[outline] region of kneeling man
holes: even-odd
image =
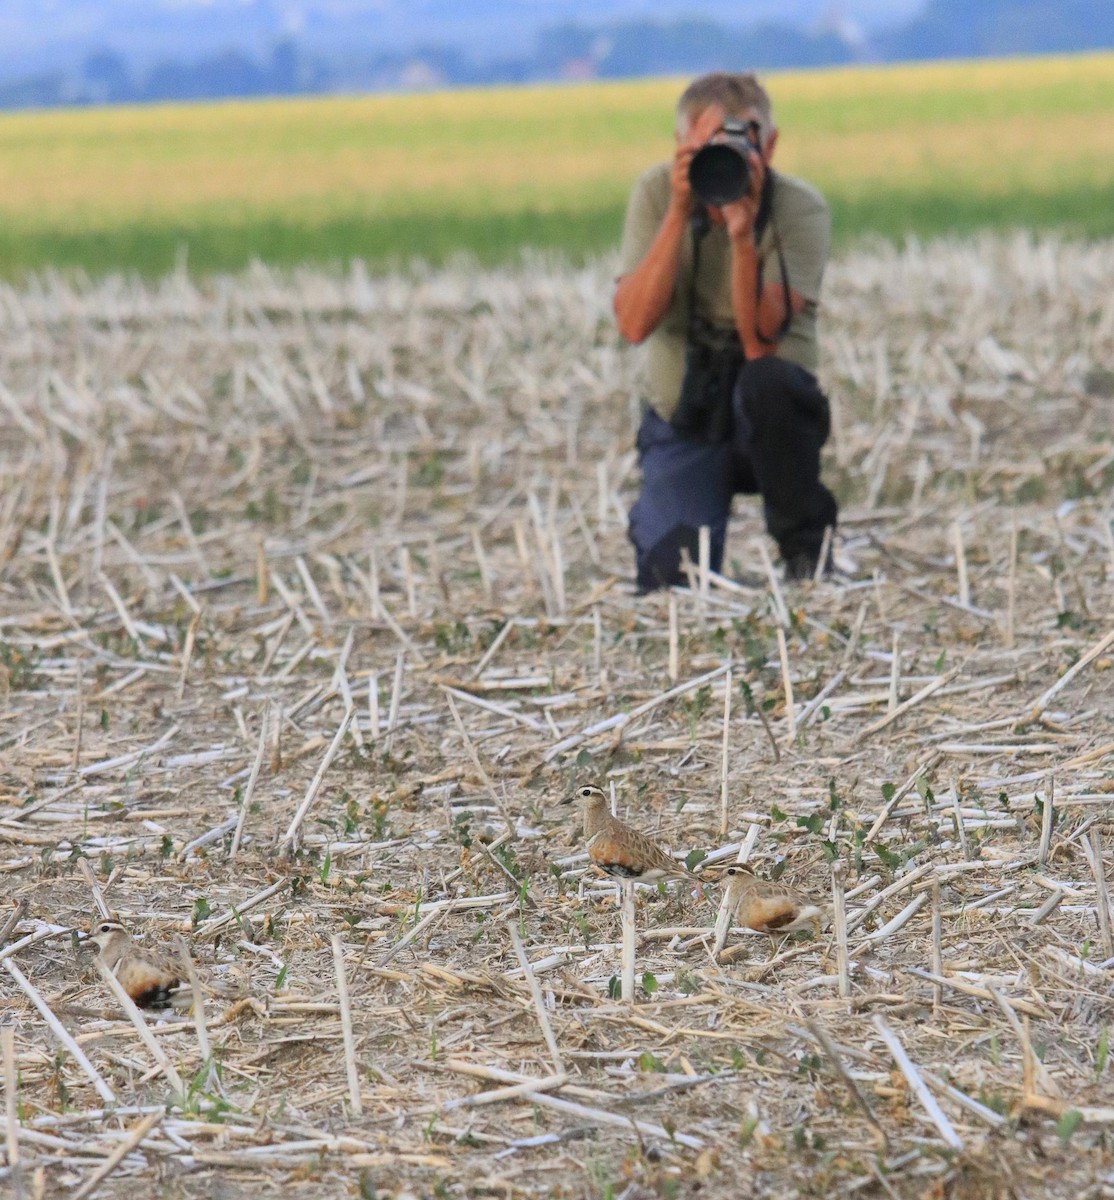
[[[648,405],[637,436],[643,486],[630,515],[629,535],[635,546],[638,584],[642,591],[686,583],[682,551],[697,563],[699,527],[711,528],[711,569],[721,571],[729,510],[735,493],[761,494],[768,531],[778,545],[788,579],[806,579],[816,572],[827,528],[836,525],[837,503],[820,479],[820,450],[830,431],[829,405],[817,382],[817,306],[830,243],[830,215],[824,198],[806,182],[774,171],[770,166],[778,135],[766,91],[752,74],[713,73],[694,80],[678,101],[674,159],[647,170],[633,188],[626,215],[614,307],[619,331],[629,342],[646,344]],[[708,144],[724,143],[742,194],[729,200],[730,186],[714,168],[693,174],[706,199],[698,197],[689,174],[695,154]]]

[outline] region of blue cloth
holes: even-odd
[[[826,527],[836,523],[837,507],[833,496],[820,480],[820,450],[830,431],[829,405],[812,374],[790,361],[772,356],[745,363],[739,372],[731,402],[730,434],[725,440],[705,441],[682,437],[652,409],[646,410],[636,441],[642,472],[642,488],[629,516],[629,536],[635,548],[638,586],[644,590],[688,582],[681,568],[682,547],[695,565],[698,559],[698,529],[704,524],[710,528],[710,567],[721,571],[730,505],[735,494],[762,494],[767,528],[788,564],[799,572],[817,561]]]

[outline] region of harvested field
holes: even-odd
[[[789,587],[770,577],[757,505],[740,499],[728,544],[734,582],[700,573],[695,590],[635,598],[623,520],[634,493],[635,356],[619,345],[609,317],[610,262],[579,270],[540,260],[486,274],[464,267],[385,278],[255,269],[239,279],[76,282],[52,276],[0,293],[0,565],[0,984],[7,1185],[15,1195],[316,1196],[1110,1196],[1114,958],[1108,885],[1114,774],[1114,543],[1111,532],[1114,246],[1017,238],[845,253],[828,277],[825,376],[836,414],[826,470],[844,504],[836,581]],[[737,929],[713,956],[719,890],[641,889],[634,1003],[623,1002],[615,886],[588,871],[574,812],[557,802],[584,781],[614,784],[618,812],[683,855],[695,850],[841,901],[833,925],[780,942]],[[205,1003],[131,1020],[77,938],[100,902],[163,954],[187,938]]]
[[[390,266],[416,257],[444,263],[462,249],[491,264],[514,260],[523,246],[552,248],[578,261],[608,251],[618,238],[632,179],[672,153],[672,110],[687,80],[676,78],[474,89],[407,95],[325,96],[0,113],[0,277],[16,281],[37,270],[62,266],[93,272],[138,270],[155,279],[186,257],[194,272],[243,270],[255,257],[273,265],[343,264],[356,257]],[[775,72],[765,76],[782,130],[776,164],[818,186],[832,205],[835,237],[848,245],[868,232],[896,240],[986,229],[1042,228],[1089,238],[1114,236],[1114,191],[1109,148],[1114,142],[1114,52]]]

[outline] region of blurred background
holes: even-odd
[[[668,154],[672,103],[685,78],[712,68],[755,69],[766,75],[783,131],[779,165],[810,178],[830,195],[841,242],[869,233],[894,238],[1015,225],[1097,236],[1113,232],[1114,196],[1109,150],[1114,137],[1114,6],[1107,0],[844,0],[653,0],[63,0],[6,0],[0,13],[0,271],[9,276],[51,265],[158,272],[184,262],[196,270],[237,269],[257,257],[273,262],[442,260],[461,250],[493,262],[532,244],[583,257],[614,244],[629,183],[641,168]]]

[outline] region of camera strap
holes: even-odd
[[[783,248],[777,223],[773,218],[772,203],[775,174],[771,168],[764,179],[763,191],[755,226],[755,240],[760,240],[767,224],[770,228],[779,267],[785,312],[782,322],[772,338],[765,337],[756,322],[755,333],[761,343],[768,346],[778,344],[784,337],[792,324],[793,316],[789,277]],[[764,258],[759,261],[756,284],[756,303],[760,303],[764,284],[764,272],[765,262]]]
[[[711,226],[707,208],[700,202],[694,206],[690,219],[693,245],[692,268],[688,292],[687,337],[691,342],[698,328],[698,319],[696,313],[696,294],[701,245]]]
[[[756,324],[755,333],[761,343],[768,346],[777,345],[790,329],[793,319],[789,274],[778,227],[773,217],[773,194],[775,175],[772,169],[767,171],[755,224],[755,242],[760,241],[768,225],[770,229],[779,267],[785,314],[774,336],[768,339]],[[701,245],[711,226],[706,207],[697,203],[690,218],[693,242],[692,270],[688,292],[688,316],[687,331],[689,340],[694,339],[699,323],[696,313],[696,291]],[[765,258],[759,260],[756,284],[756,302],[760,304],[764,283]]]
[[[780,272],[785,314],[773,338],[767,338],[760,329],[756,319],[755,332],[758,340],[765,345],[776,345],[783,339],[792,324],[793,316],[790,287],[787,267],[779,232],[776,224],[771,220],[771,229]],[[764,284],[764,260],[760,260],[756,284],[756,302],[760,303]]]

